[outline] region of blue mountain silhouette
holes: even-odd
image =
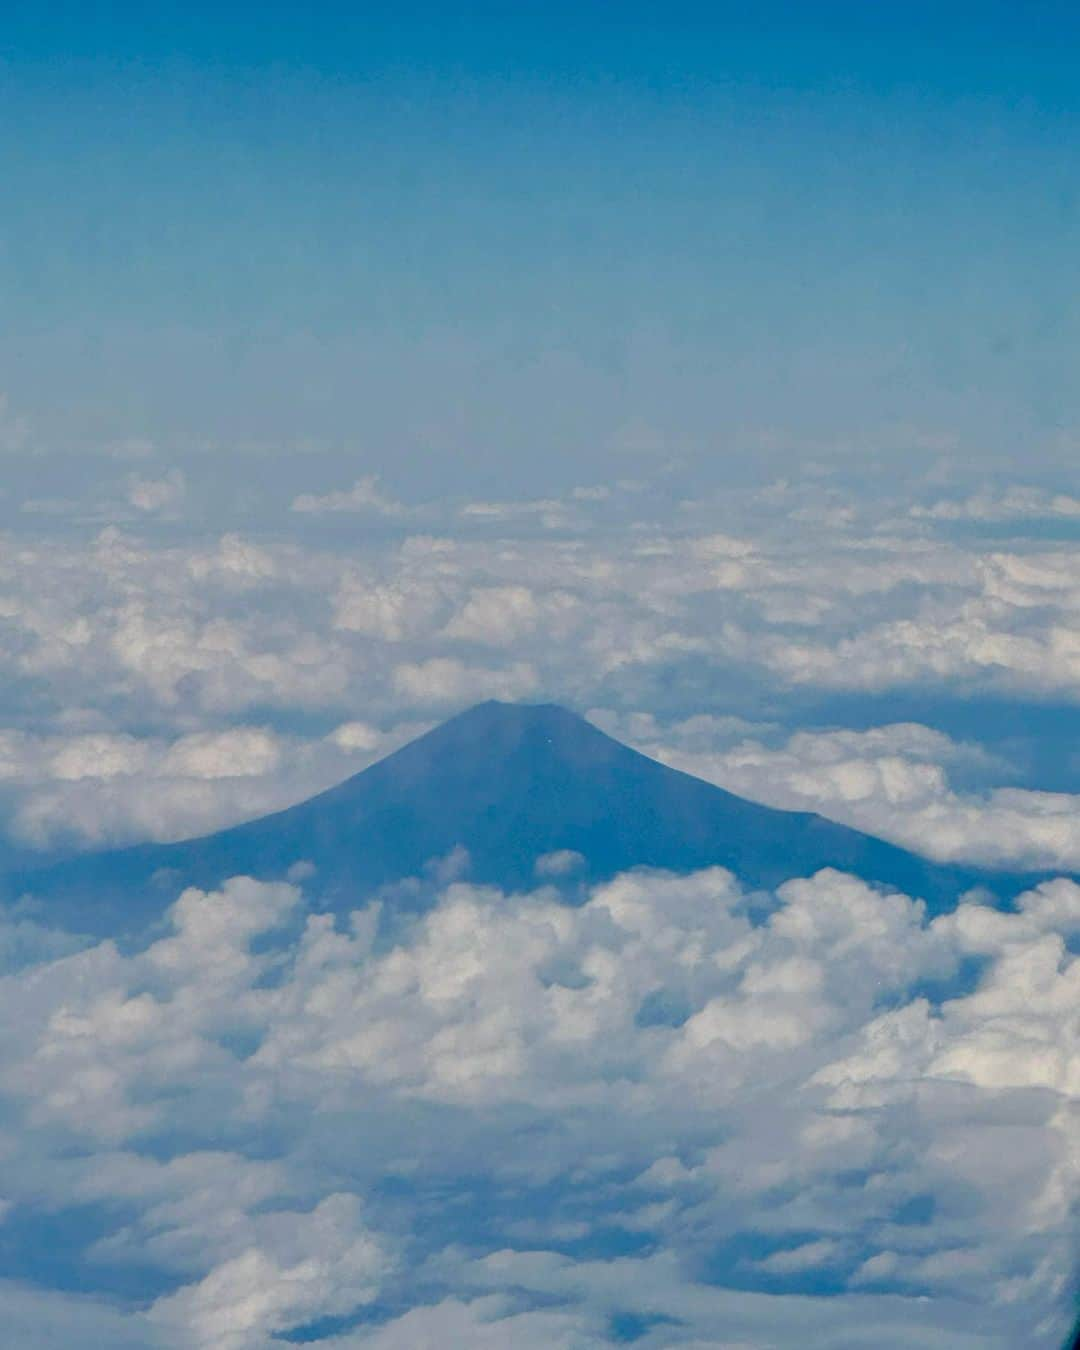
[[[962,892],[979,884],[1006,895],[1039,878],[942,865],[811,813],[783,811],[757,804],[666,766],[628,748],[561,706],[486,703],[465,711],[348,780],[293,807],[208,836],[171,844],[144,845],[87,855],[13,874],[7,881],[8,896],[36,896],[47,915],[87,933],[119,932],[156,919],[183,884],[211,887],[236,873],[276,879],[301,860],[315,866],[309,887],[324,907],[346,912],[360,905],[374,890],[423,873],[426,866],[460,846],[469,851],[469,879],[515,889],[536,885],[536,858],[566,849],[583,855],[580,879],[593,882],[638,865],[684,871],[720,863],[752,887],[766,887],[831,866],[925,899],[932,912],[951,907]],[[397,903],[408,905],[407,891],[399,889]]]

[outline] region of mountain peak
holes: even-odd
[[[148,845],[80,858],[40,873],[8,878],[12,893],[33,892],[86,930],[113,932],[156,917],[180,884],[214,888],[229,876],[281,877],[298,861],[312,862],[316,871],[306,887],[319,905],[346,913],[362,905],[378,889],[424,873],[428,864],[462,846],[469,854],[469,879],[514,891],[537,885],[537,860],[547,854],[569,852],[582,856],[576,879],[593,883],[639,865],[684,872],[712,865],[726,866],[750,887],[766,887],[831,866],[921,896],[939,908],[973,885],[994,880],[974,870],[942,866],[815,815],[777,810],[749,801],[643,756],[560,705],[489,701],[468,708],[350,779],[289,809],[206,837],[167,845]]]
[[[530,800],[534,800],[537,785],[554,777],[566,778],[565,789],[570,790],[572,778],[580,778],[582,788],[599,773],[614,774],[616,764],[631,774],[643,763],[661,772],[669,772],[602,732],[580,715],[554,703],[529,704],[489,700],[462,711],[389,757],[383,764],[399,772],[409,770],[414,783],[427,776],[433,781],[452,774],[460,785],[467,779],[477,791],[482,780],[498,781],[504,797],[500,799],[505,812],[526,788]],[[356,782],[380,768],[377,764],[350,782]]]
[[[490,730],[539,731],[549,733],[568,733],[592,727],[583,717],[555,703],[527,703],[503,701],[492,699],[484,701],[462,711],[440,725],[439,731],[448,731],[457,726],[468,730],[485,731]]]

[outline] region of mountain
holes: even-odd
[[[592,882],[637,865],[684,871],[719,863],[756,888],[832,866],[926,899],[932,910],[950,907],[963,891],[977,884],[1011,892],[1032,879],[937,864],[819,816],[764,807],[654,761],[606,735],[578,716],[555,705],[526,706],[487,702],[462,713],[334,788],[280,812],[207,836],[172,844],[144,845],[79,857],[8,877],[7,897],[31,895],[51,919],[93,934],[123,931],[157,919],[182,885],[212,886],[235,874],[277,879],[300,860],[316,869],[307,885],[322,905],[346,913],[377,888],[423,874],[426,865],[461,846],[469,851],[469,879],[516,890],[536,884],[536,858],[556,851],[574,850],[587,860],[576,877]],[[399,887],[397,904],[420,903]]]

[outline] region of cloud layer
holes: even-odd
[[[0,1165],[9,1248],[51,1224],[69,1235],[54,1264],[56,1286],[101,1292],[42,1301],[47,1274],[0,1288],[0,1304],[46,1346],[67,1321],[119,1345],[254,1350],[293,1330],[335,1347],[605,1345],[633,1335],[645,1347],[792,1344],[811,1326],[818,1346],[1052,1347],[1062,1328],[1075,1253],[1080,1079],[1080,968],[1070,946],[1080,934],[1080,887],[1048,882],[1004,914],[970,903],[928,925],[920,904],[831,871],[786,884],[772,900],[744,895],[732,876],[716,869],[687,876],[641,873],[618,877],[569,909],[550,890],[516,898],[455,881],[430,913],[393,937],[375,903],[338,931],[328,916],[305,914],[298,885],[234,879],[215,895],[187,890],[171,909],[171,933],[126,956],[107,943],[70,954],[9,944],[10,973],[0,981],[0,1079],[6,1124]]]
[[[639,483],[579,487],[556,499],[398,505],[366,474],[350,489],[298,497],[278,532],[194,534],[149,518],[184,507],[183,494],[143,501],[138,532],[115,524],[0,538],[0,672],[12,693],[0,735],[0,790],[10,838],[33,847],[174,838],[202,832],[294,802],[360,768],[419,728],[484,697],[576,703],[656,756],[770,804],[817,810],[934,856],[1008,866],[1078,868],[1077,806],[1063,746],[1054,792],[1017,776],[1027,745],[979,757],[979,735],[1000,740],[1001,705],[1079,707],[1080,597],[1075,542],[948,533],[960,518],[939,503],[876,502],[826,486],[778,484],[722,500],[661,509]],[[863,698],[886,715],[857,732],[801,725],[803,707]],[[963,744],[933,725],[935,710],[960,700],[988,710]],[[1004,486],[984,498],[1032,508],[1058,499],[1042,490]],[[889,720],[892,704],[916,698],[926,722]],[[137,481],[144,486],[184,484],[177,472],[159,467]],[[324,518],[344,518],[350,533],[328,537]]]

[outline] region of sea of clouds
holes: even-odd
[[[90,945],[16,906],[0,917],[0,1314],[19,1345],[245,1350],[298,1342],[377,1350],[467,1347],[912,1347],[1057,1349],[1075,1292],[1080,1158],[1080,888],[1062,875],[998,914],[975,897],[929,924],[918,897],[884,896],[835,871],[749,896],[728,872],[623,875],[570,908],[559,899],[560,859],[540,863],[536,893],[512,897],[471,885],[460,857],[431,910],[406,924],[385,922],[390,897],[362,897],[348,925],[310,911],[302,868],[275,884],[226,877],[213,895],[178,887],[165,925],[136,941]],[[372,476],[293,497],[249,522],[208,529],[193,471],[145,462],[92,500],[6,502],[0,534],[0,807],[12,852],[190,836],[286,805],[356,772],[452,712],[485,698],[559,700],[654,757],[772,806],[814,810],[940,859],[1080,872],[1075,750],[1060,732],[1080,702],[1080,545],[1072,496],[1023,484],[893,498],[783,481],[709,500],[665,501],[638,479],[538,500],[401,503]]]
[[[88,518],[18,514],[0,538],[0,674],[7,688],[0,735],[0,794],[13,843],[34,848],[176,838],[208,830],[299,800],[357,770],[447,714],[485,698],[559,700],[656,756],[760,801],[819,811],[942,859],[1073,870],[1080,867],[1080,816],[1072,789],[1077,765],[1060,733],[1043,737],[1058,757],[1053,789],[1025,770],[1024,708],[1080,706],[1080,547],[1069,497],[1020,488],[942,499],[876,501],[782,482],[713,501],[656,504],[642,483],[577,489],[561,499],[403,506],[368,477],[348,490],[300,496],[255,529],[206,535],[195,505],[175,520],[177,472],[127,485],[141,505],[133,517],[106,503]],[[933,724],[936,703],[983,709],[960,734]],[[858,727],[845,726],[843,700],[863,702]],[[918,716],[895,710],[919,699]]]
[[[711,869],[684,877],[641,871],[596,887],[577,909],[546,889],[518,897],[456,881],[404,935],[381,937],[377,901],[337,928],[329,915],[304,914],[299,886],[232,878],[217,894],[186,890],[171,908],[167,933],[129,953],[109,942],[57,955],[57,935],[23,928],[5,944],[13,970],[0,981],[0,1177],[9,1267],[22,1246],[25,1276],[0,1287],[0,1305],[25,1344],[256,1349],[285,1334],[335,1347],[747,1346],[1056,1347],[1072,1287],[1080,1164],[1080,962],[1068,946],[1080,933],[1080,886],[1047,882],[1003,914],[973,901],[927,924],[921,903],[831,871],[785,884],[775,896],[746,895],[727,871]]]

